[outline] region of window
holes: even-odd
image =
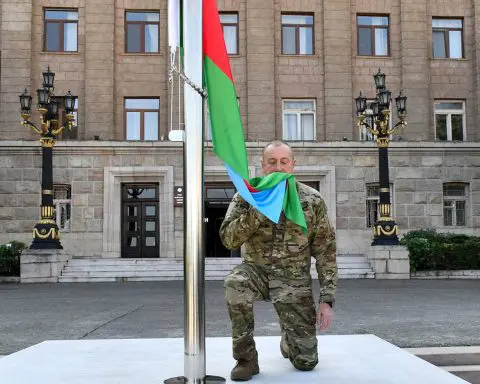
[[[78,11],[69,9],[45,9],[44,14],[44,51],[51,52],[78,52],[77,42],[78,34]]]
[[[314,16],[312,15],[288,14],[282,14],[281,18],[282,28],[282,54],[287,55],[312,55],[314,52],[314,45],[313,34]]]
[[[366,190],[366,220],[368,228],[373,228],[375,223],[378,219],[379,205],[379,184],[375,185],[367,185]]]
[[[455,19],[433,18],[432,21],[432,49],[434,58],[451,58],[458,59],[463,58],[463,19]]]
[[[67,184],[54,184],[53,189],[53,196],[54,214],[53,219],[56,223],[58,227],[61,232],[69,232],[71,229],[71,186]]]
[[[78,139],[78,97],[75,100],[75,107],[73,112],[74,118],[73,122],[75,127],[70,130],[66,128],[62,131],[59,138],[63,140],[74,140]],[[66,127],[68,126],[68,120],[66,119],[66,115],[64,103],[64,97],[54,96],[54,98],[58,103],[58,114],[59,118],[58,125]]]
[[[158,140],[159,116],[159,112],[160,102],[159,98],[127,98],[125,101],[125,113],[126,135],[126,140]]]
[[[378,125],[374,124],[373,115],[373,111],[370,107],[370,104],[376,100],[370,99],[372,100],[367,100],[367,108],[365,111],[366,116],[365,121],[370,127],[372,127],[376,128],[377,126]],[[361,141],[375,141],[376,139],[374,135],[364,126],[360,126],[360,130],[359,135]],[[392,125],[392,105],[390,105],[390,109],[389,124],[390,128]],[[392,138],[392,135],[390,135],[390,138]]]
[[[315,125],[316,115],[315,100],[283,100],[283,139],[293,141],[297,140],[299,141],[316,140],[316,123]]]
[[[225,41],[227,52],[230,55],[239,55],[238,45],[239,39],[239,34],[238,13],[220,13],[220,21],[222,25],[223,33]]]
[[[159,12],[155,11],[146,12],[132,11],[126,11],[125,38],[125,51],[128,53],[159,53]]]
[[[365,56],[389,56],[389,16],[358,16],[357,18],[358,35],[357,33],[358,47],[358,55]]]
[[[443,186],[443,203],[444,225],[447,226],[466,226],[466,200],[468,184],[462,183],[445,183]]]
[[[462,101],[437,101],[435,104],[435,122],[436,140],[441,141],[466,141],[465,109],[465,103]]]
[[[375,224],[379,217],[379,210],[380,198],[379,191],[380,193],[380,188],[378,183],[366,184],[366,222],[367,228],[373,228]],[[394,185],[390,184],[390,197],[392,209],[392,217],[393,215],[393,206],[394,208],[393,199],[393,186]]]

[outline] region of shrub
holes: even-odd
[[[402,239],[400,243],[408,248],[410,256],[410,261],[411,271],[444,270],[480,269],[480,237],[461,234],[439,233],[432,229],[425,230],[416,230],[408,232]]]
[[[0,246],[0,275],[5,276],[20,276],[20,256],[23,250],[27,248],[27,245],[21,242],[15,241],[11,242]]]

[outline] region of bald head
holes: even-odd
[[[293,173],[294,168],[295,164],[295,160],[293,156],[293,152],[290,146],[286,143],[282,141],[274,141],[265,146],[263,151],[261,163],[263,172],[266,175],[275,172]]]

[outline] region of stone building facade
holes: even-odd
[[[477,78],[480,59],[480,0],[438,1],[322,0],[219,0],[236,88],[247,142],[251,175],[260,175],[259,159],[263,145],[274,139],[287,139],[296,152],[298,179],[318,187],[326,200],[337,234],[340,254],[365,254],[370,244],[378,197],[378,152],[375,142],[356,126],[354,98],[362,91],[374,96],[373,74],[380,68],[387,74],[387,86],[395,97],[401,89],[408,98],[408,126],[393,135],[390,150],[390,176],[394,215],[402,234],[412,229],[432,227],[442,231],[480,232],[479,112],[480,84]],[[62,226],[62,245],[76,256],[117,257],[147,257],[125,253],[126,244],[133,245],[127,227],[146,224],[148,213],[136,225],[127,219],[129,191],[152,188],[152,196],[136,208],[156,207],[150,234],[141,233],[136,241],[145,242],[149,236],[157,248],[155,258],[181,258],[183,253],[183,207],[174,203],[177,188],[183,186],[183,145],[168,141],[169,129],[180,127],[178,83],[168,83],[167,0],[3,0],[0,9],[0,243],[15,239],[30,243],[31,231],[39,216],[41,169],[41,152],[36,135],[20,125],[18,96],[26,86],[33,92],[41,86],[41,74],[48,66],[55,74],[55,95],[62,95],[70,89],[78,98],[77,131],[63,136],[54,147],[54,182],[57,187],[57,220]],[[224,213],[231,187],[222,165],[212,153],[210,143],[206,141],[206,216],[217,222]],[[225,256],[212,239],[206,256]],[[213,223],[206,232],[213,237],[216,229]],[[145,108],[143,101],[155,101]]]

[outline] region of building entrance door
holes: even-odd
[[[159,224],[158,184],[123,184],[122,190],[122,258],[152,258],[159,257],[159,233],[158,222]]]
[[[207,257],[213,257],[217,258],[222,257],[240,257],[240,250],[231,251],[224,247],[221,241],[219,233],[221,225],[223,221],[230,203],[236,191],[233,185],[229,183],[221,184],[210,184],[206,183],[205,206],[205,217],[207,218],[206,229],[205,253]]]

